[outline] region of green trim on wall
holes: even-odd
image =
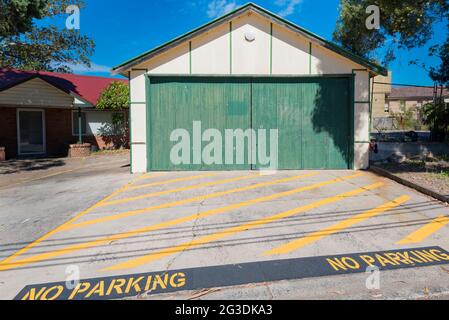
[[[270,51],[269,55],[270,63],[270,75],[274,74],[273,73],[273,23],[271,23],[270,26]]]
[[[369,87],[368,90],[369,90],[368,93],[370,103],[369,106],[369,130],[368,128],[369,134],[369,139],[371,139],[372,121],[373,100],[374,83],[374,79],[373,77],[372,89],[371,86],[371,76],[369,73],[368,78]]]
[[[229,49],[230,59],[229,57],[230,65],[230,74],[232,74],[232,68],[233,70],[232,62],[233,64],[232,57],[232,53],[233,49],[232,42],[232,33],[233,29],[232,25],[232,21],[230,21],[229,24],[230,28],[229,31],[230,37],[229,35],[230,43]]]
[[[309,42],[309,74],[312,74],[312,42]]]
[[[193,42],[189,41],[189,73],[192,74],[192,43]]]
[[[146,102],[146,124],[145,128],[146,132],[146,147],[147,149],[145,153],[146,159],[146,171],[149,172],[151,171],[151,164],[148,156],[152,149],[152,145],[150,137],[151,133],[151,119],[150,104],[151,84],[151,80],[149,75],[147,74],[145,78],[145,82]]]
[[[146,102],[130,102],[130,104],[146,104]]]
[[[350,112],[350,117],[352,120],[349,125],[350,125],[350,143],[349,145],[351,146],[349,155],[350,157],[350,163],[352,167],[348,169],[350,169],[354,170],[355,166],[355,130],[354,126],[355,116],[355,80],[356,76],[354,72],[353,70],[352,74],[352,78],[349,85],[350,87],[350,106],[352,106]]]
[[[132,105],[130,102],[129,109],[128,122],[129,122],[128,126],[129,130],[129,136],[130,142],[129,140],[130,146],[130,174],[134,173],[133,172],[133,165],[132,146],[132,136],[131,117],[131,109]],[[131,70],[130,72],[129,70],[128,75],[129,84],[131,84]],[[129,101],[131,101],[131,86],[129,86]]]

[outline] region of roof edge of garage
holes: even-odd
[[[252,10],[292,30],[297,32],[310,39],[316,41],[321,45],[328,49],[353,61],[363,66],[377,74],[380,74],[385,76],[389,73],[387,69],[367,59],[357,55],[342,47],[317,35],[312,32],[297,25],[255,4],[250,2],[224,15],[180,36],[146,52],[126,61],[112,69],[113,73],[117,74],[122,73],[136,65],[164,51],[198,35],[222,23],[235,17],[248,10]]]

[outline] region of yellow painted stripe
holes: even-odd
[[[49,237],[61,231],[68,225],[76,221],[93,210],[101,205],[102,203],[107,201],[113,197],[126,190],[130,186],[139,181],[143,179],[147,179],[149,177],[153,175],[147,173],[141,175],[132,181],[118,189],[103,199],[92,206],[81,212],[77,215],[71,219],[49,232],[44,235],[13,254],[7,258],[0,262],[0,266],[7,263],[12,260],[23,254],[35,246]]]
[[[223,184],[257,177],[260,177],[260,174],[253,174],[231,178],[215,181],[208,182],[190,186],[183,187],[162,191],[145,194],[143,195],[116,200],[103,203],[101,206],[107,206],[125,203],[144,199],[159,196],[180,192],[184,191],[191,190]]]
[[[178,182],[189,181],[202,178],[215,176],[219,173],[206,173],[204,174],[174,179],[169,180],[159,181],[151,183],[133,186],[128,188],[128,190],[132,190],[144,188],[169,184]]]
[[[386,211],[391,210],[409,200],[410,200],[410,196],[402,196],[390,202],[384,204],[378,207],[354,216],[350,218],[343,221],[337,223],[320,231],[314,232],[302,238],[293,241],[287,244],[278,247],[268,251],[263,254],[265,255],[286,254],[299,249],[305,246],[315,242],[323,238],[331,235],[346,229],[356,224],[368,219],[376,216]]]
[[[419,243],[426,239],[430,236],[438,231],[449,223],[449,216],[440,216],[435,219],[421,228],[410,234],[398,242],[396,243],[401,245],[404,244]]]
[[[83,227],[99,223],[116,220],[142,214],[148,213],[156,210],[163,209],[200,201],[208,199],[215,198],[227,195],[259,188],[277,184],[296,180],[317,175],[317,172],[271,181],[256,184],[239,188],[204,195],[190,198],[167,203],[136,210],[129,211],[113,215],[74,224],[67,226],[65,230]],[[229,179],[225,179],[229,182],[245,179],[256,177],[256,175],[252,175]]]
[[[151,254],[134,259],[103,269],[102,271],[108,271],[128,269],[134,268],[177,253],[224,238],[235,234],[241,232],[282,219],[308,211],[315,208],[339,201],[366,191],[381,187],[384,183],[377,183],[368,186],[318,201],[268,217],[230,228],[226,229],[223,231],[199,238],[190,242],[186,243]]]
[[[145,227],[135,230],[97,239],[93,241],[77,244],[60,249],[40,254],[24,259],[5,264],[0,264],[0,271],[7,270],[33,263],[57,257],[66,254],[93,247],[128,238],[137,235],[154,231],[159,230],[213,215],[223,213],[227,211],[250,205],[261,202],[283,197],[304,191],[311,190],[335,183],[358,177],[364,175],[364,173],[358,173],[352,175],[327,181],[272,195],[250,200],[220,208],[210,210],[197,214],[192,215]]]

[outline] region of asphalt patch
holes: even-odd
[[[247,284],[339,275],[369,272],[373,270],[391,270],[449,264],[449,252],[439,247],[426,247],[420,248],[326,256],[311,257],[271,261],[194,268],[129,275],[98,278],[81,280],[77,283],[60,282],[27,286],[16,296],[14,300],[91,300],[118,299],[142,295],[147,296],[158,294],[189,290],[234,286]]]

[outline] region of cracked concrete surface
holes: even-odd
[[[151,175],[136,181],[135,185],[158,181],[162,184],[142,188],[125,190],[111,198],[122,202],[97,207],[76,221],[76,224],[142,210],[136,214],[58,232],[41,241],[12,261],[18,261],[53,252],[64,252],[46,259],[30,262],[0,272],[0,298],[11,299],[25,286],[31,284],[65,281],[67,265],[79,266],[82,279],[149,272],[166,272],[182,269],[262,261],[433,246],[449,249],[449,225],[419,242],[405,246],[396,243],[441,215],[449,216],[449,208],[441,203],[391,181],[368,172],[355,178],[273,199],[234,208],[204,217],[201,213],[210,212],[231,204],[239,204],[249,200],[276,194],[355,174],[353,171],[317,171],[314,176],[208,198],[206,195],[305,174],[311,171],[282,171],[272,176],[260,176],[212,186],[194,188],[127,201],[131,197],[141,196],[250,174],[250,172],[219,172],[214,176],[170,183],[164,181],[203,174],[196,172],[176,172]],[[99,201],[118,188],[139,177],[130,175],[126,156],[119,157],[98,168],[86,168],[8,187],[0,191],[0,260],[4,259]],[[381,272],[381,289],[376,291],[367,290],[365,284],[367,275],[363,273],[340,276],[249,284],[242,286],[214,288],[144,297],[150,299],[312,299],[408,299],[445,297],[449,291],[449,273],[438,266]],[[290,253],[276,256],[262,256],[264,252],[379,206],[403,195],[409,196],[410,200],[397,208],[361,222]],[[314,208],[298,214],[227,235],[199,246],[188,246],[200,238],[329,198],[376,182],[384,182],[383,186],[346,199]],[[185,217],[192,217],[187,221],[166,226],[150,231],[133,233],[119,239],[113,239],[79,250],[64,253],[67,247],[92,242],[146,227],[158,225]],[[187,244],[182,250],[147,263],[123,270],[103,271],[108,267],[144,256],[172,250],[182,244]],[[174,206],[157,207],[174,201]],[[197,200],[177,202],[193,198]]]

